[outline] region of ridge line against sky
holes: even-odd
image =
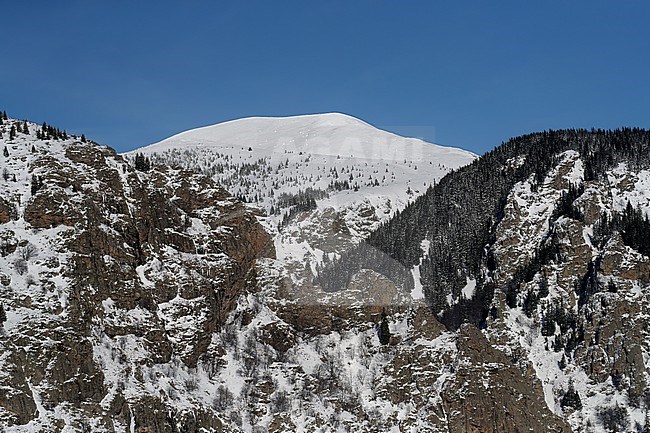
[[[509,1],[494,3],[463,1],[447,4],[419,1],[400,3],[364,0],[355,2],[228,2],[118,1],[107,3],[76,0],[65,2],[10,2],[3,5],[3,21],[5,54],[0,61],[0,108],[17,117],[50,124],[91,137],[122,152],[153,143],[183,131],[242,117],[295,115],[329,112],[343,112],[387,131],[481,154],[515,135],[552,128],[614,128],[624,126],[649,127],[650,73],[650,27],[650,3],[634,0],[624,2],[590,1],[529,3]]]

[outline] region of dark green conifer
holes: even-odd
[[[383,309],[382,314],[381,321],[379,329],[379,340],[382,345],[386,345],[389,344],[391,336],[390,330],[385,309]]]
[[[569,381],[568,389],[562,398],[561,403],[561,408],[570,407],[577,410],[582,409],[582,405],[580,397],[577,391],[575,390],[573,381],[571,378]]]
[[[0,326],[3,326],[4,322],[6,322],[7,318],[6,313],[4,309],[4,307],[2,303],[0,303]]]
[[[43,183],[39,176],[33,175],[32,174],[31,187],[31,195],[35,195],[38,190],[43,186]]]

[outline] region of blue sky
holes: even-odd
[[[650,128],[650,4],[642,1],[496,1],[421,2],[417,1],[258,1],[86,1],[45,1],[3,2],[0,67],[0,107],[16,117],[51,123],[68,131],[82,133],[122,151],[149,144],[186,129],[252,115],[286,115],[335,111],[347,113],[389,130],[483,153],[512,136],[548,128],[641,126]]]

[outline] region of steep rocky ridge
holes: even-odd
[[[650,234],[650,174],[647,156],[650,145],[650,134],[645,130],[629,128],[615,131],[587,130],[550,131],[515,138],[446,178],[369,236],[369,245],[414,270],[428,302],[448,329],[456,332],[465,321],[481,328],[493,347],[505,354],[532,382],[531,390],[542,386],[547,408],[570,423],[574,431],[604,431],[648,428],[649,390],[648,379],[650,372],[647,321],[650,260],[645,246]],[[382,273],[383,263],[376,260],[377,253],[363,255],[370,247],[360,245],[328,269],[325,276],[352,275],[365,268]]]
[[[272,240],[259,224],[254,214],[207,178],[185,171],[160,168],[147,173],[137,172],[111,149],[73,137],[66,139],[41,139],[38,125],[10,120],[4,121],[2,145],[9,152],[1,163],[14,179],[2,184],[3,203],[11,218],[3,218],[1,267],[4,279],[0,298],[8,317],[0,336],[2,371],[0,382],[0,424],[12,431],[38,431],[91,430],[122,431],[132,424],[140,431],[167,431],[192,419],[197,426],[220,425],[214,415],[201,409],[200,397],[187,396],[188,409],[180,411],[155,378],[154,366],[171,365],[189,370],[194,368],[245,288],[254,283],[254,265],[259,256],[274,257]],[[7,137],[12,124],[21,127],[15,139]],[[30,134],[22,132],[26,124]]]

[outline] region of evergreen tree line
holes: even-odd
[[[150,157],[145,156],[141,153],[137,153],[134,160],[134,165],[135,169],[139,171],[146,172],[150,170],[151,168],[151,162],[149,158]]]
[[[36,135],[39,140],[66,140],[70,137],[65,130],[61,130],[50,125],[43,121],[41,128],[36,130]],[[17,121],[12,123],[9,132],[9,139],[12,140],[20,133],[28,135],[30,134],[29,126],[27,121]],[[8,118],[6,111],[2,111],[0,114],[0,125],[4,125]],[[80,140],[84,142],[86,141],[85,135],[83,133]],[[0,138],[3,136],[0,132]]]
[[[280,224],[282,226],[286,225],[293,217],[299,213],[313,210],[317,208],[316,200],[328,197],[327,192],[319,189],[309,187],[304,190],[299,190],[297,194],[283,193],[277,197],[276,206],[271,206],[270,215],[281,214],[283,208],[289,208],[288,212],[285,213]]]
[[[328,273],[337,274],[336,269],[343,269],[345,274],[363,268],[374,268],[375,253],[365,256],[370,251],[381,251],[409,269],[421,262],[420,271],[425,298],[437,311],[455,309],[447,324],[453,327],[462,319],[478,325],[486,318],[494,287],[484,284],[485,276],[479,273],[484,264],[490,272],[498,268],[491,251],[496,227],[502,218],[508,194],[516,183],[532,178],[534,190],[541,185],[550,170],[558,164],[561,152],[576,150],[585,164],[585,176],[587,180],[600,179],[606,171],[623,162],[631,169],[637,170],[649,167],[650,132],[637,128],[624,128],[615,130],[596,130],[574,129],[534,133],[514,138],[482,156],[469,165],[449,173],[438,183],[370,235],[366,241],[330,265],[334,269]],[[561,209],[555,216],[581,217],[573,207],[573,200],[581,193],[580,186],[572,186],[561,201]],[[475,296],[482,300],[483,305],[462,301],[461,292],[468,278],[478,278]],[[429,241],[429,253],[423,258],[421,244],[424,239]],[[461,301],[450,307],[447,303],[448,295]]]
[[[367,243],[361,242],[358,247],[342,253],[342,257],[331,262],[325,254],[323,264],[316,267],[315,283],[319,284],[325,291],[330,292],[338,291],[346,288],[360,268],[370,269],[389,278],[402,290],[409,292],[415,287],[411,271],[389,255]]]
[[[68,140],[68,135],[64,129],[63,131],[50,125],[45,122],[42,123],[41,129],[36,131],[37,138],[40,140]],[[85,137],[86,136],[82,135],[82,141],[85,141]],[[25,127],[27,126],[25,122]]]
[[[295,207],[302,211],[308,211],[316,208],[316,201],[325,198],[329,196],[327,192],[320,189],[308,187],[304,190],[299,190],[296,194],[286,193],[282,193],[276,197],[276,202],[278,209],[282,208]]]

